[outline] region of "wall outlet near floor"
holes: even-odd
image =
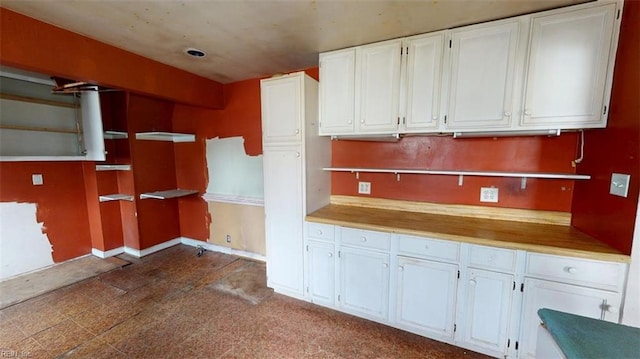
[[[626,174],[612,173],[610,187],[610,194],[623,197],[628,197],[628,191],[630,179],[630,175]]]
[[[228,234],[226,236],[226,241],[227,243],[231,243],[231,236],[232,235]]]
[[[371,183],[369,182],[359,182],[358,185],[358,193],[361,194],[370,194],[371,192]]]
[[[480,194],[480,202],[488,202],[497,203],[498,201],[499,189],[494,187],[481,187]]]

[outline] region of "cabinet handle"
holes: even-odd
[[[299,134],[300,132],[300,130],[298,129],[296,129],[295,134]]]
[[[439,117],[440,116],[434,116],[431,118],[435,121],[437,121]]]
[[[361,239],[362,242],[366,242],[367,240],[368,239],[364,236],[362,236]]]
[[[348,120],[348,124],[352,124],[352,120]]]
[[[403,266],[399,266],[398,269],[398,270],[402,272],[403,270],[404,272],[404,267]]]
[[[362,124],[366,123],[365,122],[365,120],[363,119],[359,122]]]
[[[388,268],[389,267],[388,263],[384,263],[383,266],[384,268]]]
[[[507,117],[510,117],[511,116],[511,112],[507,112],[509,111],[505,112],[505,114],[503,114]]]
[[[329,252],[328,255],[329,258],[333,257],[333,253]]]
[[[429,246],[427,245],[425,245],[425,249],[428,250],[429,250]]]
[[[573,267],[567,267],[566,266],[565,271],[571,274],[573,274],[577,273],[577,268]]]
[[[300,157],[300,152],[296,152],[296,157],[300,158],[298,157]]]
[[[318,230],[317,233],[318,235],[322,235],[323,234],[322,230]]]
[[[474,286],[477,284],[477,283],[475,279],[470,279],[469,281],[469,285]]]
[[[531,114],[531,113],[530,109],[525,109],[524,113],[526,116],[530,116]]]

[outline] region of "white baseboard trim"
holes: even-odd
[[[103,259],[121,254],[125,252],[125,247],[120,247],[106,251],[102,251],[95,248],[92,248],[92,253],[93,255]]]
[[[182,245],[183,244],[195,247],[201,246],[205,249],[210,251],[217,252],[234,255],[259,261],[266,262],[266,257],[262,255],[250,252],[235,249],[214,244],[209,243],[207,242],[186,237],[180,237]]]
[[[181,243],[181,238],[179,237],[153,246],[142,250],[140,250],[128,247],[124,247],[124,252],[130,255],[140,258],[153,253],[163,250]]]

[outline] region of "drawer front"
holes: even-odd
[[[517,258],[516,251],[512,250],[476,245],[471,245],[469,249],[469,266],[482,269],[496,270],[510,272],[514,272],[516,267],[516,260]]]
[[[307,236],[312,238],[329,241],[334,241],[334,225],[307,222]]]
[[[617,291],[621,290],[622,284],[626,269],[626,264],[622,263],[600,261],[533,253],[527,255],[526,275],[532,277],[536,277],[570,283],[572,283],[605,289]]]
[[[452,261],[458,261],[459,255],[459,243],[455,242],[432,239],[405,235],[398,235],[398,251],[399,253],[411,256],[417,256],[425,258],[431,258]]]
[[[390,234],[388,233],[365,230],[341,227],[341,244],[366,248],[388,251],[390,247]]]

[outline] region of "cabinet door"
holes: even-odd
[[[345,247],[341,247],[339,254],[340,268],[340,286],[339,301],[342,308],[355,314],[373,318],[386,320],[388,316],[389,254]]]
[[[520,354],[531,358],[535,357],[537,334],[537,330],[541,322],[537,314],[538,309],[546,308],[597,319],[602,319],[613,322],[618,322],[618,316],[616,308],[620,305],[621,297],[619,293],[612,292],[577,286],[554,282],[526,278],[524,284],[524,301],[520,340]]]
[[[464,337],[463,341],[468,344],[490,350],[499,356],[506,355],[509,324],[511,311],[512,296],[514,287],[513,275],[506,274],[476,269],[470,269],[465,285],[467,290],[464,305],[464,320],[459,320]]]
[[[358,69],[357,88],[358,116],[359,120],[356,127],[356,132],[367,133],[375,132],[380,133],[398,132],[400,78],[401,52],[402,40],[395,40],[359,47],[357,51],[357,61]]]
[[[307,245],[307,270],[308,274],[307,289],[307,296],[312,302],[333,307],[334,302],[335,284],[335,267],[334,244],[330,243],[310,240]]]
[[[451,71],[449,89],[448,117],[445,126],[450,129],[483,130],[509,128],[511,119],[512,103],[514,88],[516,53],[517,55],[520,21],[516,20],[497,24],[487,24],[452,31],[451,48]]]
[[[458,267],[457,265],[402,257],[398,257],[398,268],[396,316],[396,322],[401,326],[413,331],[432,337],[449,340],[453,339],[454,313]]]
[[[320,122],[319,131],[321,135],[348,134],[353,133],[354,129],[355,115],[355,48],[320,54],[319,59],[320,68],[319,69],[320,79],[319,88]]]
[[[546,16],[534,16],[532,20],[532,30],[524,108],[523,125],[565,128],[606,127],[606,115],[603,103],[605,96],[605,88],[609,63],[609,56],[612,39],[615,10],[615,3],[602,6]]]
[[[280,143],[299,143],[301,139],[303,111],[301,99],[303,98],[302,93],[302,77],[297,75],[263,80],[261,82],[261,100],[263,144]]]
[[[405,96],[406,102],[405,113],[403,114],[404,132],[422,132],[437,131],[439,126],[441,81],[444,36],[443,32],[434,35],[413,37],[407,40],[406,78]]]
[[[265,212],[267,272],[267,285],[279,292],[295,296],[302,297],[303,291],[303,236],[302,183],[302,165],[301,150],[299,146],[289,147],[265,147],[263,157],[264,181],[264,206]]]

